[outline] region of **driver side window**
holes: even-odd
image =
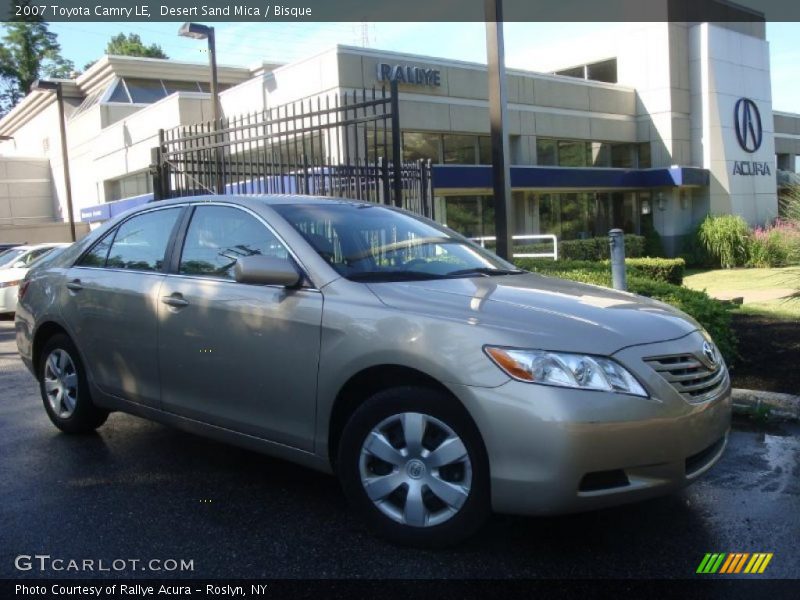
[[[287,249],[267,227],[252,215],[240,209],[226,206],[198,206],[194,210],[184,243],[179,268],[179,274],[234,280],[234,267],[238,258],[247,256],[260,255],[283,259],[290,258]]]

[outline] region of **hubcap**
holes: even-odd
[[[469,496],[472,476],[471,462],[465,446],[457,434],[448,425],[429,415],[409,412],[392,416],[379,423],[367,436],[362,446],[359,465],[362,484],[368,496],[381,512],[396,522],[416,527],[429,527],[443,523],[458,513]]]
[[[45,362],[44,375],[44,388],[47,399],[54,413],[59,417],[65,419],[71,417],[77,405],[78,381],[76,369],[73,361],[67,352],[61,349],[55,349],[48,356]]]

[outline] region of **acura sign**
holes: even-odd
[[[756,104],[752,99],[743,97],[738,100],[734,107],[734,122],[736,138],[740,148],[749,154],[755,153],[761,146],[763,139],[763,129],[760,112]],[[734,161],[733,170],[733,175],[754,176],[771,175],[771,170],[768,162],[758,161]]]
[[[741,98],[736,102],[734,110],[735,128],[738,143],[742,149],[749,153],[753,153],[759,149],[761,145],[763,136],[763,129],[759,110],[754,101],[748,98]]]

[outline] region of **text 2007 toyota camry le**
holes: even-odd
[[[377,532],[397,542],[426,545],[449,544],[475,531],[491,510],[522,514],[548,514],[587,510],[656,496],[682,487],[709,469],[724,453],[731,412],[729,375],[711,339],[694,320],[665,304],[625,293],[524,272],[440,225],[396,209],[358,202],[293,196],[205,197],[150,203],[108,223],[40,269],[34,269],[21,287],[16,324],[18,351],[39,382],[46,411],[55,425],[67,433],[82,433],[101,426],[110,411],[124,411],[337,474],[351,503]]]

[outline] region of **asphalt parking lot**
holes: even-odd
[[[774,552],[765,576],[785,578],[800,576],[800,425],[757,427],[738,422],[723,460],[704,479],[679,494],[643,503],[586,514],[549,518],[494,517],[476,537],[458,547],[442,551],[422,551],[392,546],[370,536],[346,505],[335,479],[293,465],[224,445],[126,415],[114,414],[95,436],[73,437],[59,433],[46,418],[34,381],[16,355],[12,321],[1,320],[0,333],[0,577],[69,576],[66,572],[21,572],[13,565],[18,554],[44,554],[69,560],[162,559],[193,560],[194,571],[170,573],[172,577],[225,578],[371,578],[691,577],[706,552]],[[115,576],[164,576],[127,568]]]

